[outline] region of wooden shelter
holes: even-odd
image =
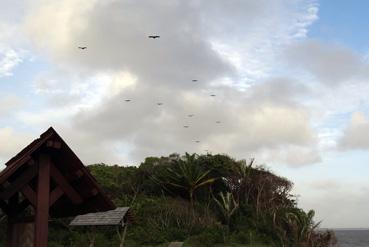
[[[96,227],[111,226],[116,227],[118,235],[120,239],[120,247],[123,247],[127,230],[128,225],[134,222],[134,218],[132,213],[129,207],[119,207],[114,210],[104,212],[92,213],[81,215],[74,218],[70,224],[70,226],[89,227],[93,229]],[[95,238],[95,233],[90,240],[90,246],[94,246]],[[119,230],[123,229],[122,232]],[[90,231],[93,232],[95,231]]]
[[[92,213],[77,216],[71,221],[70,225],[73,226],[123,226],[129,223],[133,223],[134,219],[129,207],[118,207],[116,209],[104,212]]]
[[[53,128],[49,129],[5,164],[6,168],[0,172],[0,207],[4,213],[8,216],[8,228],[7,247],[31,246],[38,247],[47,247],[48,237],[48,222],[49,218],[69,217],[94,212],[106,211],[115,209],[114,205],[104,194],[94,178],[80,160],[57,133]]]

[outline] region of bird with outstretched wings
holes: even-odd
[[[164,104],[160,102],[156,104],[158,105],[159,106],[163,105]]]
[[[195,79],[192,79],[192,82],[197,82],[199,80]]]
[[[80,46],[77,48],[83,50],[86,49],[88,48],[85,46]]]
[[[148,38],[155,39],[160,38],[160,36],[158,35],[149,35]]]
[[[131,102],[131,99],[125,99],[125,102]]]

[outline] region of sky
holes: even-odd
[[[322,220],[322,227],[341,228],[369,228],[369,109],[369,34],[364,29],[369,23],[369,2],[362,0],[273,0],[234,0],[230,1],[180,0],[61,0],[57,1],[37,0],[0,0],[0,131],[0,166],[52,125],[86,164],[99,163],[126,165],[137,165],[146,157],[188,152],[205,153],[225,153],[237,159],[256,158],[257,163],[292,181],[301,208],[316,210],[316,220]],[[161,37],[154,40],[147,37],[156,34]],[[79,46],[87,46],[83,51]]]

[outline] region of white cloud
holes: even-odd
[[[75,112],[82,108],[92,108],[111,98],[116,96],[128,88],[136,86],[137,78],[127,72],[122,71],[110,72],[102,72],[93,74],[93,75],[81,73],[73,73],[69,70],[60,70],[40,74],[34,82],[34,88],[37,94],[47,98],[51,107],[68,108],[73,107]],[[71,114],[70,110],[67,111]]]
[[[23,57],[21,53],[22,52],[17,52],[16,50],[9,48],[7,49],[0,49],[0,77],[7,76],[11,76],[13,75],[13,71],[17,65],[18,65],[23,62]]]
[[[5,95],[1,97],[0,98],[0,116],[1,118],[3,114],[4,115],[19,108],[20,107],[24,104],[24,101],[20,98],[14,95]]]
[[[2,163],[7,161],[9,159],[14,156],[22,149],[27,145],[29,144],[32,139],[28,133],[21,133],[9,127],[0,127],[0,164],[2,167]]]
[[[339,141],[339,147],[344,150],[355,149],[369,149],[369,118],[362,113],[360,112],[355,112],[352,116],[350,123],[348,125],[344,131],[342,137]]]

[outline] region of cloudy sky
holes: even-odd
[[[255,157],[259,164],[264,164],[276,173],[293,181],[300,206],[306,209],[314,208],[324,227],[369,227],[369,109],[369,34],[361,28],[369,23],[369,5],[362,0],[343,1],[311,0],[212,0],[156,0],[61,0],[57,1],[37,0],[0,0],[0,166],[51,125],[59,132],[86,164],[101,162],[124,165],[136,165],[147,156],[167,155],[174,152],[226,153],[238,159]],[[147,39],[152,34],[161,35],[160,39]],[[84,51],[78,46],[88,46]]]

